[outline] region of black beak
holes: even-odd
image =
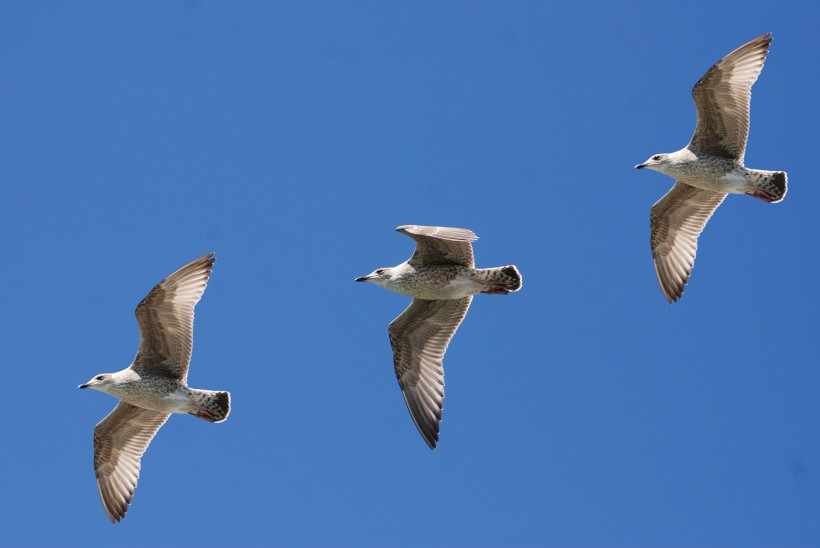
[[[639,164],[634,167],[637,169],[645,168],[646,166],[646,164]]]
[[[363,282],[368,280],[368,276],[361,276],[363,277],[359,277],[355,278],[355,281],[358,282]]]
[[[89,387],[91,385],[87,384],[83,384],[78,386],[79,389],[84,389]]]

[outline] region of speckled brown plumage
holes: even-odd
[[[697,115],[696,129],[687,147],[673,153],[656,155],[635,167],[653,169],[675,178],[676,182],[670,191],[653,206],[650,218],[652,255],[657,278],[665,297],[671,303],[680,299],[694,265],[698,237],[713,213],[729,193],[744,194],[769,202],[780,202],[787,192],[787,173],[746,168],[743,162],[749,129],[751,88],[761,72],[771,41],[771,34],[765,34],[739,47],[713,65],[692,89]]]
[[[192,348],[194,308],[205,290],[214,261],[213,253],[185,265],[159,283],[137,306],[136,314],[141,336],[139,350],[130,367],[116,373],[99,375],[80,387],[96,389],[112,395],[121,400],[115,409],[96,426],[94,434],[94,466],[98,489],[105,511],[113,523],[124,518],[138,481],[142,455],[161,426],[172,413],[187,413],[212,422],[220,422],[226,419],[230,411],[230,393],[189,388],[186,381]]]
[[[416,248],[411,258],[396,267],[379,269],[367,276],[359,277],[356,281],[369,281],[392,291],[413,297],[411,305],[389,325],[389,335],[394,357],[394,369],[410,414],[420,433],[431,449],[437,446],[444,395],[444,381],[443,358],[450,341],[468,311],[473,295],[480,293],[503,294],[520,289],[522,283],[520,274],[514,265],[476,270],[471,242],[478,238],[471,230],[457,228],[404,225],[396,229],[416,240]]]

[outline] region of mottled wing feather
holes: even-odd
[[[650,219],[651,229],[651,246],[656,274],[663,293],[670,303],[676,302],[682,295],[695,261],[698,237],[715,210],[722,202],[727,195],[696,188],[678,181],[667,194],[652,207]]]
[[[141,334],[140,346],[132,367],[137,372],[164,376],[185,381],[192,352],[194,308],[204,292],[215,260],[214,254],[210,253],[184,266],[156,285],[137,307],[135,311]]]
[[[743,162],[749,128],[751,88],[761,72],[771,40],[771,34],[767,33],[738,48],[719,61],[698,81],[692,92],[697,112],[697,126],[688,147],[692,150]]]
[[[416,241],[416,249],[409,262],[414,262],[424,265],[459,265],[474,268],[474,260],[471,242],[479,239],[471,230],[458,228],[405,225],[397,228],[396,230],[408,235]]]
[[[117,522],[124,518],[138,482],[141,458],[154,436],[167,419],[169,414],[144,409],[121,401],[114,410],[96,426],[94,433],[94,465],[98,489],[105,511],[112,522]]]
[[[456,300],[430,300],[414,299],[409,307],[389,325],[389,334],[394,356],[394,367],[405,401],[416,426],[430,448],[435,449],[437,443],[444,398],[444,381],[443,358],[449,343],[466,314],[471,302],[472,296]]]

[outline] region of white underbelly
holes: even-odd
[[[483,288],[476,281],[470,278],[459,276],[450,281],[443,289],[443,292],[447,294],[449,299],[458,299],[473,295],[479,292]]]
[[[461,299],[478,293],[484,288],[478,282],[466,277],[457,277],[444,284],[430,287],[418,288],[413,292],[412,296],[423,299],[442,300],[450,300]]]
[[[719,177],[710,178],[705,176],[701,177],[691,176],[680,179],[685,183],[695,187],[714,192],[726,193],[743,194],[747,192],[749,184],[743,172],[731,171]]]
[[[740,173],[733,171],[721,176],[718,180],[722,186],[727,189],[722,191],[725,192],[736,193],[741,194],[746,192],[748,184],[745,174]]]
[[[180,413],[185,414],[189,413],[191,406],[190,400],[187,394],[183,394],[179,392],[172,392],[162,397],[159,402],[165,412],[174,413]]]

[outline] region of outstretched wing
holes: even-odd
[[[414,299],[409,307],[389,325],[389,334],[394,356],[394,367],[406,404],[419,431],[431,449],[436,449],[444,397],[444,381],[443,358],[449,343],[466,314],[473,297],[454,300],[430,300]]]
[[[697,126],[688,147],[696,152],[701,152],[743,162],[749,128],[751,88],[761,72],[771,40],[771,34],[767,33],[734,50],[711,67],[695,86],[692,92],[697,112]]]
[[[424,265],[459,265],[474,269],[474,261],[472,247],[470,242],[479,239],[471,230],[458,228],[405,225],[397,228],[396,230],[408,235],[416,241],[416,249],[409,262],[414,262]]]
[[[112,523],[117,522],[124,518],[138,482],[142,456],[156,433],[168,418],[169,414],[144,409],[121,401],[114,410],[96,426],[94,433],[94,465],[98,489],[105,510]]]
[[[652,207],[650,218],[651,232],[651,246],[656,274],[663,293],[670,303],[676,302],[682,295],[695,261],[698,237],[713,213],[727,195],[697,188],[678,181],[667,194]]]
[[[149,373],[185,381],[192,352],[194,308],[204,292],[215,260],[214,254],[210,253],[184,266],[156,285],[148,295],[140,302],[135,311],[141,334],[140,346],[131,368],[140,373]]]

